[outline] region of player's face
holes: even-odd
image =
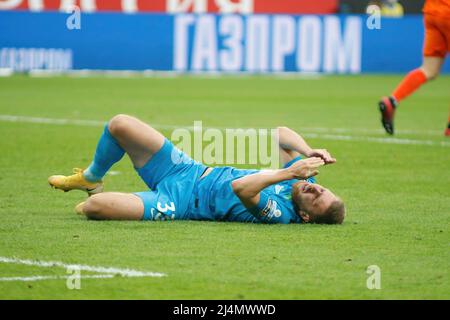
[[[301,181],[293,185],[293,199],[297,204],[301,210],[309,214],[320,215],[324,213],[329,207],[337,198],[331,191],[318,184]]]

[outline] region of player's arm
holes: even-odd
[[[307,157],[319,157],[323,159],[327,165],[336,162],[336,158],[335,160],[326,149],[312,149],[303,138],[296,132],[286,127],[278,127],[279,144],[281,149],[282,154],[287,155],[287,159],[293,159],[299,155],[303,155]]]
[[[233,181],[232,186],[233,191],[247,208],[251,208],[257,206],[260,200],[260,194],[263,189],[269,186],[286,180],[297,179],[306,179],[318,174],[317,168],[318,168],[326,163],[320,157],[315,157],[296,161],[293,165],[287,168],[269,171],[263,171],[242,177]]]

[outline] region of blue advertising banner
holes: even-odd
[[[118,13],[80,14],[13,12],[0,12],[0,68],[10,68],[20,72],[35,69],[66,70],[76,69],[117,70],[149,70],[191,72],[252,72],[256,73],[279,72],[348,73],[352,74],[405,72],[419,66],[422,59],[423,25],[422,16],[410,16],[399,19],[383,18],[377,28],[367,27],[367,16],[339,16],[241,15],[183,14],[177,15],[155,14],[136,14],[130,15]],[[443,70],[450,73],[450,64],[448,60]]]

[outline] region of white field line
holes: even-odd
[[[8,115],[0,114],[0,121],[11,122],[45,124],[58,125],[67,125],[90,126],[96,127],[105,125],[107,121],[91,120],[87,120],[65,119],[22,116]],[[314,127],[302,127],[302,131],[322,133],[355,133],[378,134],[385,134],[382,129],[346,128],[336,128]],[[442,136],[442,131],[434,130],[398,130],[399,133],[406,134],[421,134]],[[182,126],[172,125],[164,125],[152,124],[152,126],[165,130],[180,128]],[[186,129],[193,130],[193,126],[187,126]],[[227,127],[215,127],[215,128],[224,130]]]
[[[120,173],[122,172],[118,171],[111,170],[107,172],[107,175],[116,176],[122,174]]]
[[[157,272],[144,272],[131,269],[124,269],[112,267],[91,266],[87,265],[75,264],[67,264],[62,262],[56,261],[46,261],[23,259],[12,258],[4,257],[0,257],[0,263],[20,264],[21,265],[33,266],[51,268],[56,267],[75,270],[91,272],[95,272],[104,274],[108,274],[113,276],[118,275],[125,277],[163,277],[167,276],[166,274]]]
[[[105,125],[106,123],[105,121],[87,120],[82,120],[60,119],[50,118],[32,117],[22,116],[4,115],[0,115],[0,121],[6,122],[29,123],[41,124],[60,125],[68,125],[87,126],[91,126],[96,127]]]
[[[385,131],[382,129],[375,129],[353,128],[329,128],[311,127],[313,128],[306,127],[302,128],[307,131],[311,131],[319,133],[352,133],[375,134],[381,134],[385,135]],[[398,130],[395,132],[402,134],[419,135],[442,136],[443,131],[433,130]]]
[[[442,141],[440,142],[428,140],[421,140],[398,138],[394,138],[370,137],[358,136],[323,134],[307,133],[302,136],[309,138],[318,138],[326,140],[351,141],[372,142],[386,144],[414,145],[435,146],[446,147],[450,147],[450,142]]]
[[[90,69],[72,70],[66,70],[62,71],[56,70],[35,69],[29,71],[29,76],[39,78],[66,76],[73,77],[79,77],[83,78],[88,77],[126,78],[140,78],[144,77],[165,79],[166,78],[193,78],[222,79],[231,78],[235,79],[246,78],[276,79],[287,80],[317,80],[326,76],[322,74],[313,72],[287,72],[269,73],[237,72],[209,71],[197,71],[191,72],[169,71],[145,70],[142,71],[130,70],[94,70]],[[14,75],[14,70],[10,69],[0,69],[0,75],[9,76]]]
[[[73,278],[75,276],[66,275],[68,276],[40,276],[18,277],[0,277],[0,282],[5,282],[20,281],[27,282],[34,281],[51,280],[55,280],[68,279],[69,277]],[[82,275],[78,276],[78,278],[83,279],[97,279],[114,278],[114,275],[110,274],[100,274],[98,275]]]
[[[302,128],[301,132],[305,137],[314,138],[318,138],[327,140],[350,141],[370,142],[386,144],[413,145],[435,146],[442,147],[450,147],[450,142],[442,141],[423,140],[399,138],[381,137],[370,137],[358,135],[351,135],[333,134],[336,133],[356,133],[378,134],[383,132],[380,130],[358,129],[334,128],[318,128]],[[97,127],[106,125],[106,121],[90,120],[82,120],[64,119],[22,116],[6,115],[0,114],[0,121],[6,122],[27,123],[57,125],[67,125],[86,126]],[[162,130],[171,130],[183,128],[194,131],[194,127],[185,127],[174,125],[169,125],[157,124],[151,123],[154,128]],[[430,134],[435,135],[438,131],[406,131],[403,133],[418,134]],[[229,128],[223,127],[214,127],[217,129],[224,130]],[[210,127],[203,127],[204,131]]]

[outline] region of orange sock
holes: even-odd
[[[445,136],[446,136],[450,137],[450,116],[449,116],[447,128],[445,132]]]
[[[425,73],[420,69],[416,69],[412,71],[405,77],[392,94],[393,97],[399,102],[414,92],[423,84],[427,81]]]

